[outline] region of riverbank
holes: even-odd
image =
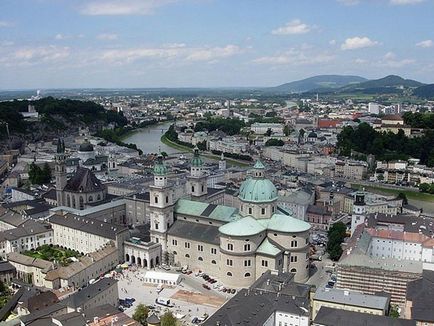
[[[163,135],[162,137],[161,135],[161,142],[168,146],[181,151],[188,152],[192,152],[193,150],[192,148],[178,144],[170,140],[165,136],[167,135]],[[250,165],[250,163],[232,159],[230,158],[226,158],[226,161],[230,164],[241,167],[245,167]],[[214,160],[219,160],[221,156],[217,155],[208,153],[202,153],[201,155],[207,158]]]

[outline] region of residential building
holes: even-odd
[[[360,292],[332,288],[318,287],[313,297],[312,314],[312,318],[314,320],[322,306],[335,309],[359,312],[376,315],[387,315],[389,311],[390,299],[389,295],[374,295],[364,294]]]

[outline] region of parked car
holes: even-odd
[[[201,285],[206,289],[208,290],[212,289],[206,284]]]

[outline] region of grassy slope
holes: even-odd
[[[434,203],[434,195],[415,191],[394,189],[372,186],[368,186],[356,184],[352,184],[352,186],[356,188],[361,187],[365,188],[367,190],[378,193],[388,195],[397,195],[401,192],[405,194],[406,195],[408,199],[412,199],[421,201],[432,202]]]

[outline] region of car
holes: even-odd
[[[201,285],[204,286],[202,287],[208,290],[212,289],[206,284]]]
[[[235,294],[236,293],[236,289],[232,289],[231,292],[231,294]]]
[[[121,312],[124,312],[124,310],[123,306],[119,305],[121,306],[118,306],[118,310]]]
[[[331,289],[332,288],[334,288],[328,284],[327,285],[326,283],[325,288]]]
[[[151,305],[149,305],[146,307],[150,310],[155,310],[155,306]]]
[[[164,264],[162,264],[161,267],[163,270],[170,271],[171,269],[168,265]]]

